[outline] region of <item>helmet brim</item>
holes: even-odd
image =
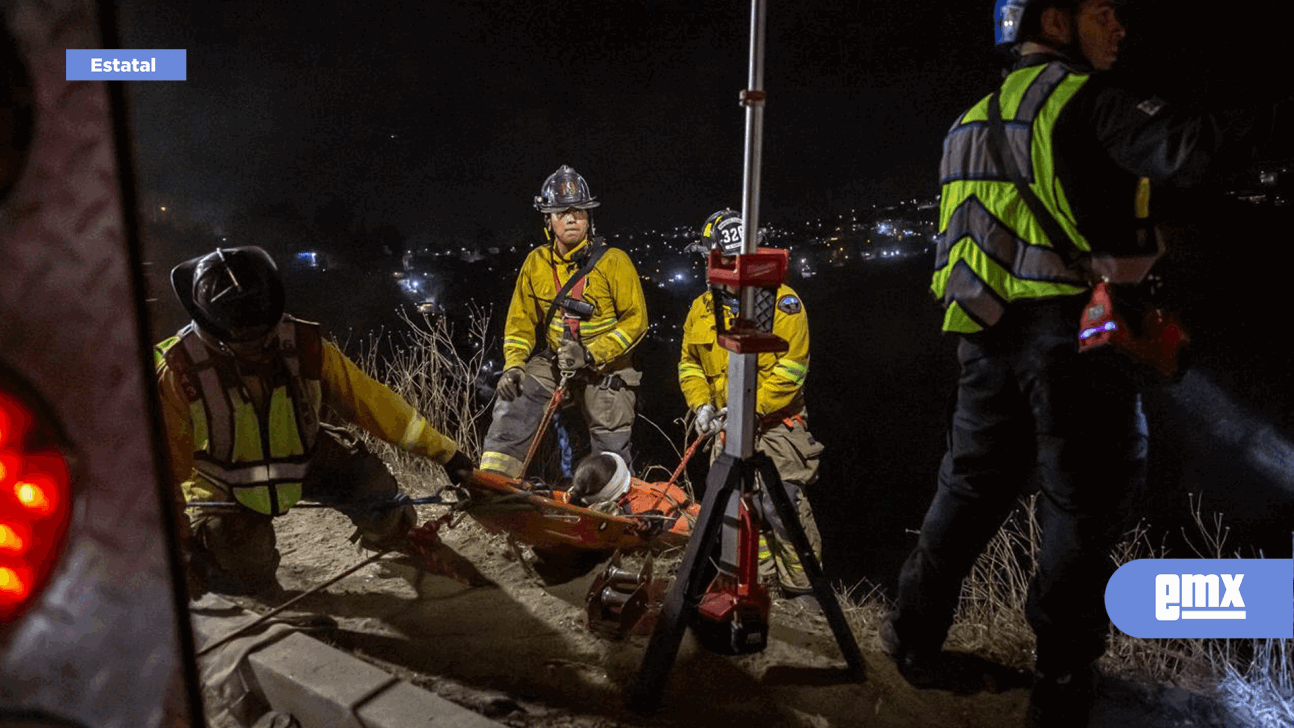
[[[586,202],[563,205],[554,205],[536,204],[536,209],[542,213],[546,214],[563,211],[569,209],[574,209],[589,210],[600,206],[600,202],[596,200],[590,200]]]
[[[191,318],[197,319],[202,317],[194,302],[193,294],[194,274],[198,263],[206,254],[185,261],[175,266],[170,273],[170,280],[174,291],[181,305]]]

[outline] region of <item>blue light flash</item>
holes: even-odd
[[[1080,332],[1079,338],[1085,340],[1103,331],[1115,331],[1118,327],[1114,321],[1107,321],[1102,325],[1085,329]]]

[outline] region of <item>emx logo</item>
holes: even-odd
[[[1105,603],[1112,622],[1125,633],[1140,638],[1294,638],[1294,560],[1264,559],[1142,559],[1123,564],[1110,579],[1105,594]]]
[[[1158,574],[1155,580],[1156,599],[1155,612],[1156,619],[1162,621],[1173,621],[1179,619],[1246,619],[1243,597],[1239,590],[1245,574],[1187,574]]]

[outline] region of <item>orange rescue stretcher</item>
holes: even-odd
[[[631,477],[628,491],[614,500],[587,507],[571,503],[567,491],[550,489],[494,473],[478,471],[463,484],[473,496],[464,511],[490,531],[504,533],[532,548],[538,560],[531,566],[550,584],[570,581],[606,562],[592,581],[583,601],[587,628],[605,637],[619,638],[629,634],[646,635],[652,631],[671,579],[653,577],[653,555],[687,544],[701,507],[673,482],[651,483]],[[627,554],[646,555],[637,570],[623,567],[622,557]]]
[[[465,509],[466,513],[491,531],[509,534],[518,541],[544,551],[656,551],[685,545],[701,508],[683,489],[671,483],[651,483],[632,477],[629,489],[608,509],[585,507],[569,502],[566,491],[550,489],[491,472],[478,471],[463,484],[472,495],[472,501]]]

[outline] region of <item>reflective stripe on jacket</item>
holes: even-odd
[[[601,368],[627,353],[642,339],[647,329],[646,304],[639,277],[628,255],[622,250],[612,247],[607,250],[587,276],[581,298],[594,308],[589,320],[579,322],[580,339],[590,353],[596,367]],[[533,249],[523,263],[517,278],[506,319],[503,348],[506,368],[519,367],[539,349],[536,332],[559,289],[583,264],[589,245],[587,239],[564,257],[557,253],[553,243]],[[548,346],[555,350],[560,346],[566,327],[560,307],[549,323],[547,334]]]
[[[264,416],[258,412],[246,385],[225,359],[214,357],[190,325],[157,347],[158,357],[179,374],[188,403],[193,437],[193,466],[198,475],[228,489],[239,503],[257,512],[276,516],[289,510],[302,496],[302,483],[316,445],[321,401],[322,336],[317,325],[286,316],[277,329],[281,358],[287,373],[286,381],[278,382],[267,395]]]
[[[761,416],[784,412],[788,415],[800,412],[804,406],[802,387],[807,376],[809,364],[809,335],[807,317],[802,301],[791,287],[783,285],[778,290],[772,332],[788,342],[789,350],[779,353],[758,354],[758,376],[756,396],[756,413]],[[712,303],[712,294],[708,291],[694,299],[684,324],[682,347],[678,371],[679,383],[689,408],[693,409],[707,403],[723,408],[727,400],[729,351],[718,345]]]

